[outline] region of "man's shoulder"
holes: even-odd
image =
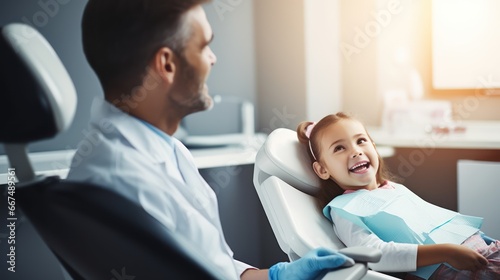
[[[130,161],[121,159],[125,156],[132,157],[138,154],[136,150],[126,143],[123,139],[115,138],[97,137],[94,142],[89,141],[89,138],[84,139],[79,145],[72,159],[68,176],[69,179],[76,179],[83,180],[92,177],[108,176],[115,170],[123,170]]]

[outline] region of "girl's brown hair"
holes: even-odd
[[[354,118],[342,112],[338,112],[338,113],[325,116],[318,123],[314,125],[309,137],[306,134],[308,126],[313,124],[313,122],[307,121],[300,123],[297,128],[297,135],[299,142],[303,144],[305,149],[307,150],[311,160],[311,168],[313,163],[316,161],[320,162],[321,160],[320,140],[322,131],[327,127],[340,121],[345,119],[354,120]],[[322,180],[320,188],[316,195],[315,195],[317,207],[321,210],[333,199],[337,196],[342,194],[344,191],[334,180],[328,179],[330,180]],[[377,151],[379,162],[379,167],[376,174],[377,183],[380,184],[388,180],[394,180],[394,178],[386,168],[384,163]],[[366,131],[368,136],[373,143],[372,139]]]

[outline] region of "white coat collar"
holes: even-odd
[[[153,162],[160,163],[165,162],[169,156],[166,153],[173,150],[166,141],[156,134],[138,119],[124,112],[102,98],[95,97],[93,101],[91,109],[91,125],[92,125],[105,134],[113,133],[114,128],[136,149],[141,153],[148,156]]]

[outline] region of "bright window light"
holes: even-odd
[[[467,89],[490,88],[500,88],[500,1],[496,0],[432,0],[432,46],[433,88],[438,89]]]

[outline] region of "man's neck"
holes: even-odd
[[[168,110],[164,108],[166,105],[151,98],[147,98],[147,93],[145,98],[139,98],[138,96],[126,95],[119,96],[110,94],[106,94],[105,99],[110,103],[122,111],[130,115],[149,123],[169,135],[173,135],[179,127],[181,119],[180,117],[174,115],[175,110]],[[149,94],[154,95],[154,92]]]

